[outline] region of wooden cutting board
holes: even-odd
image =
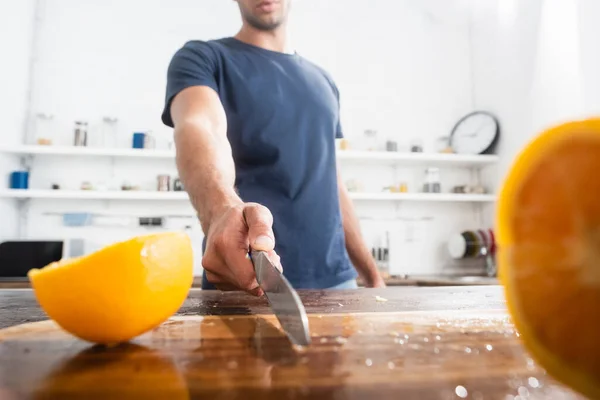
[[[503,310],[467,311],[358,313],[309,315],[313,344],[303,351],[293,348],[281,331],[273,315],[174,317],[156,329],[127,344],[112,348],[94,347],[67,334],[51,321],[31,323],[0,330],[0,399],[25,398],[149,398],[176,399],[180,398],[243,399],[321,398],[350,399],[512,399],[518,395],[531,398],[578,399],[574,393],[553,381],[527,355],[512,324]]]

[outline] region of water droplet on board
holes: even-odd
[[[460,385],[455,388],[455,392],[458,397],[462,398],[466,398],[468,394],[468,393],[467,389],[463,386]]]
[[[407,341],[409,339],[409,335],[405,334],[404,337]]]
[[[393,369],[395,368],[395,364],[394,363],[390,361],[389,363],[388,361],[388,367],[389,369]]]
[[[435,347],[437,348],[434,348],[434,352],[435,354],[439,354],[440,352],[439,348]]]
[[[426,336],[425,338],[423,338],[424,343],[425,342],[429,342],[429,340]]]
[[[528,383],[530,387],[534,388],[538,388],[540,385],[538,379],[534,377],[529,377],[528,379]]]
[[[320,343],[325,343],[329,340],[326,338],[321,338],[320,341]]]
[[[522,386],[518,388],[518,392],[521,397],[527,397],[529,396],[529,392],[527,388],[523,386]]]
[[[533,359],[529,358],[527,358],[526,361],[528,366],[534,366],[534,362]]]
[[[436,335],[435,338],[435,340],[440,341],[441,340],[441,336],[440,335]]]
[[[493,346],[490,344],[486,344],[486,346],[485,346],[487,351],[491,351],[493,350]]]
[[[365,364],[369,367],[373,365],[373,361],[369,358],[368,358],[365,360]]]
[[[399,344],[402,345],[404,344],[404,340],[398,338],[397,337],[394,341]]]
[[[472,351],[470,347],[465,347],[465,350],[463,350],[467,353],[471,353]]]
[[[336,337],[335,340],[337,343],[342,344],[346,343],[347,341],[348,340],[344,337]]]

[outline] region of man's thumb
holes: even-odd
[[[259,204],[248,203],[244,209],[244,217],[249,229],[248,237],[251,248],[255,250],[270,251],[274,249],[275,244],[274,235],[272,230],[273,218],[271,212],[265,207]]]

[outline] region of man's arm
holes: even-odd
[[[274,250],[274,237],[272,229],[272,216],[268,209],[255,203],[244,203],[234,190],[235,170],[230,145],[226,136],[227,126],[226,116],[218,95],[213,89],[205,86],[192,86],[181,91],[174,97],[170,110],[175,129],[176,159],[179,173],[193,206],[197,212],[204,232],[207,238],[206,250],[203,257],[203,266],[208,280],[224,289],[242,289],[260,296],[261,291],[256,281],[253,267],[247,256],[250,243],[254,249],[267,251],[274,264],[279,265],[279,259]]]
[[[345,236],[346,248],[351,261],[367,287],[385,287],[385,284],[377,268],[376,264],[363,239],[360,229],[360,224],[355,212],[354,207],[340,173],[338,168],[338,189]]]
[[[175,127],[174,134],[177,153],[176,162],[183,184],[198,215],[205,233],[207,233],[210,223],[214,215],[226,208],[242,204],[241,200],[234,190],[235,172],[231,148],[226,136],[227,124],[225,113],[217,93],[210,88],[203,86],[196,86],[185,89],[176,96],[171,105],[171,114]]]

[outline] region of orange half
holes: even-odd
[[[66,331],[84,340],[104,344],[114,344],[127,341],[155,327],[175,313],[185,300],[193,280],[193,254],[189,237],[183,233],[162,233],[136,237],[126,241],[113,244],[87,256],[53,263],[39,270],[31,270],[28,274],[38,302],[45,312]]]
[[[517,158],[504,183],[499,199],[496,224],[498,230],[499,256],[499,272],[504,288],[509,311],[526,346],[536,360],[554,377],[591,398],[600,398],[600,118],[564,124],[546,131],[529,144]]]

